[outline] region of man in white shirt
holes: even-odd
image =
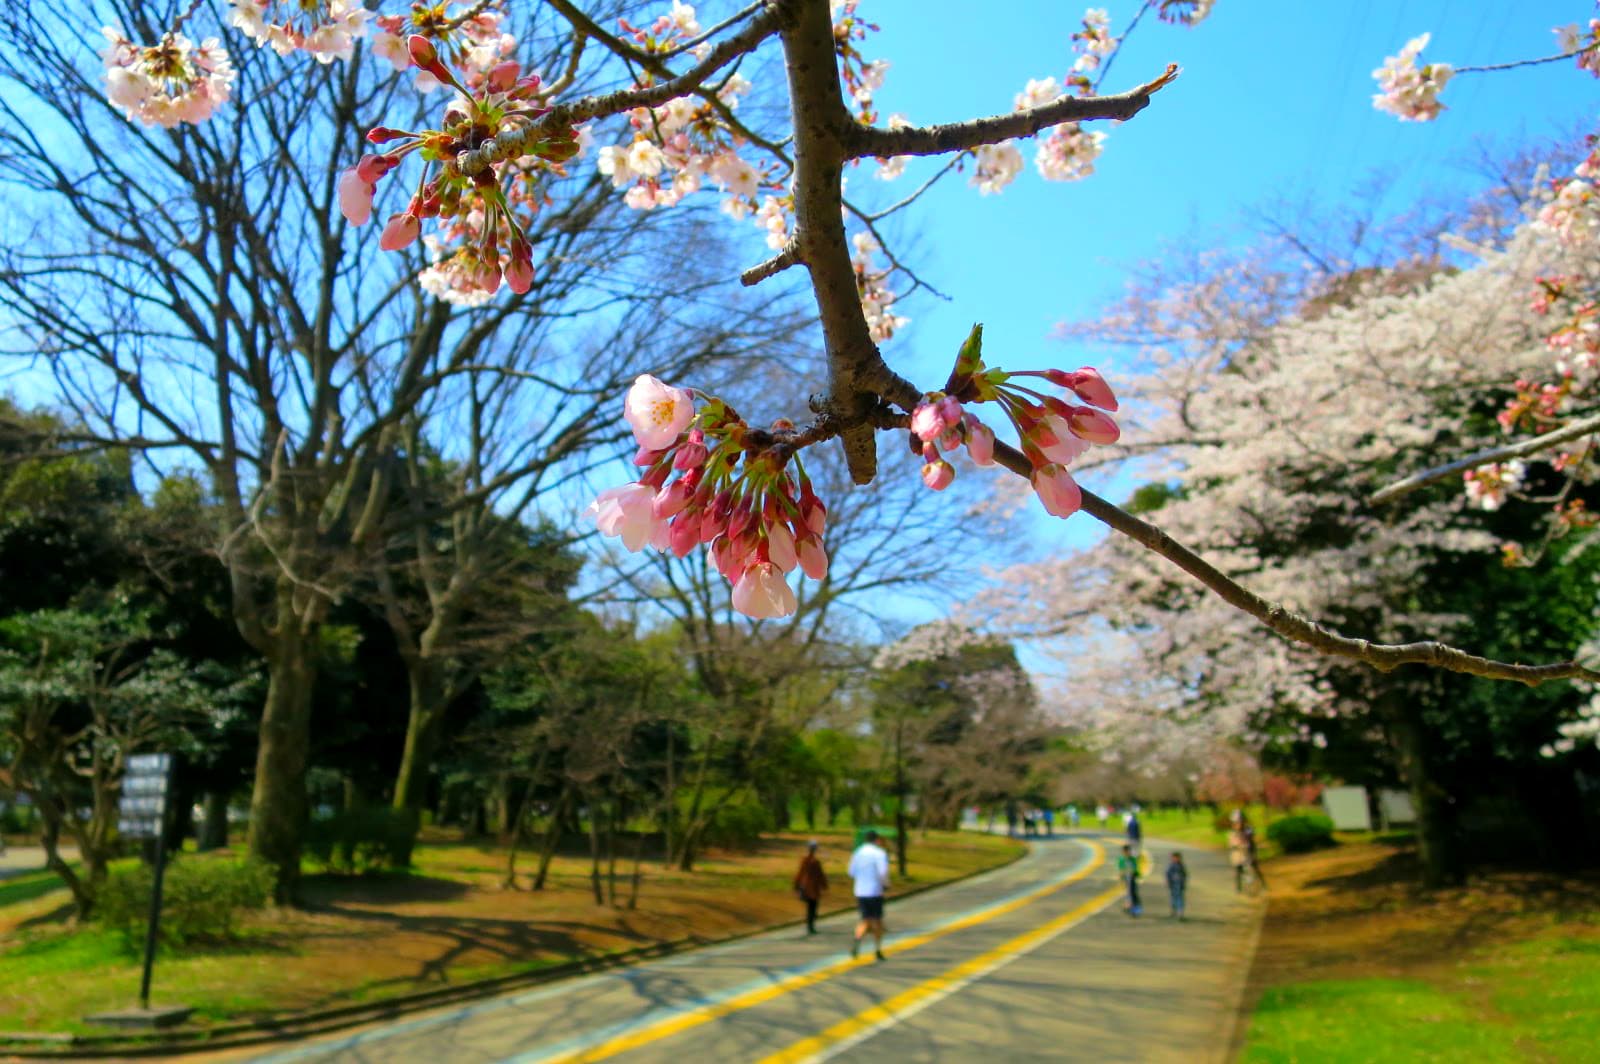
[[[853,890],[861,917],[855,929],[851,952],[852,958],[857,955],[861,941],[869,930],[873,933],[875,941],[875,955],[880,961],[885,959],[881,948],[884,931],[883,916],[884,897],[889,881],[888,853],[878,844],[878,834],[869,829],[865,834],[863,844],[853,852],[848,867],[848,873],[853,881]]]

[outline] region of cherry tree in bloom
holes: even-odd
[[[1078,485],[1071,471],[1091,447],[1119,440],[1112,391],[1094,370],[1005,372],[983,364],[976,330],[942,390],[922,390],[890,369],[878,347],[904,325],[892,280],[898,273],[922,287],[881,238],[878,222],[917,201],[919,190],[882,212],[867,211],[846,198],[844,174],[858,163],[944,156],[942,175],[976,163],[981,191],[993,193],[1015,175],[1019,141],[1038,138],[1037,170],[1048,180],[1077,180],[1091,174],[1105,137],[1084,123],[1132,118],[1178,75],[1174,65],[1126,93],[1099,94],[1127,33],[1113,34],[1110,12],[1091,8],[1073,39],[1074,61],[1059,83],[1035,78],[1007,115],[937,126],[879,122],[874,101],[891,67],[862,50],[872,30],[855,1],[773,0],[742,9],[707,30],[693,7],[676,0],[651,21],[615,20],[615,32],[562,2],[557,11],[574,28],[570,67],[549,83],[508,57],[503,22],[479,20],[487,5],[413,12],[408,21],[384,14],[378,50],[398,65],[401,34],[410,64],[453,92],[402,128],[378,126],[367,135],[375,150],[338,180],[339,204],[349,225],[369,223],[384,189],[403,180],[413,192],[383,224],[378,245],[397,253],[421,243],[435,260],[422,271],[430,291],[461,301],[531,286],[537,269],[525,225],[531,214],[547,208],[543,176],[566,172],[591,128],[600,145],[595,164],[634,210],[657,210],[714,188],[727,214],[759,224],[773,254],[741,275],[751,285],[796,267],[808,274],[828,362],[828,388],[811,403],[815,421],[800,427],[780,417],[759,431],[717,399],[706,397],[668,456],[642,453],[640,485],[699,501],[647,526],[637,489],[607,496],[592,514],[627,542],[645,538],[677,552],[698,532],[745,603],[757,611],[784,607],[767,565],[785,572],[791,544],[798,566],[805,537],[792,512],[807,501],[800,451],[825,440],[840,439],[852,479],[864,485],[876,476],[878,431],[910,431],[924,484],[944,490],[954,473],[945,456],[963,446],[979,464],[990,461],[1026,479],[1049,513],[1064,515],[1083,510],[1188,569],[1274,629],[1327,650],[1371,660],[1444,660],[1454,667],[1511,670],[1444,654],[1323,637],[1309,621],[1237,596],[1228,580],[1196,563],[1185,548]],[[298,5],[241,1],[234,10],[242,31],[281,50],[287,45],[327,62],[349,53],[369,21],[365,7],[340,0]],[[740,111],[746,61],[771,40],[783,50],[791,104],[790,129],[773,129]],[[571,96],[586,45],[624,76],[620,89],[598,96]],[[1164,21],[1191,26],[1206,18],[1210,3],[1164,0],[1137,8],[1129,28],[1151,9]],[[991,401],[1016,431],[1017,445],[1003,441],[965,407]],[[726,525],[740,501],[750,503],[752,527]],[[686,469],[717,488],[704,500]],[[618,135],[609,118],[628,123]]]
[[[146,125],[172,128],[179,124],[206,121],[230,96],[235,75],[227,53],[216,38],[208,38],[197,46],[181,33],[170,33],[154,46],[136,46],[118,30],[107,26],[102,31],[108,43],[101,53],[104,61],[106,98],[130,119]]]

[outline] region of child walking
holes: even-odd
[[[1184,921],[1185,894],[1187,879],[1186,867],[1180,852],[1173,852],[1166,870],[1166,878],[1170,896],[1171,916],[1180,921]]]

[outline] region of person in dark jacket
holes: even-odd
[[[817,855],[818,842],[812,841],[807,843],[807,852],[801,861],[794,882],[794,888],[798,896],[805,904],[807,929],[808,934],[817,934],[815,923],[819,901],[828,888],[827,876]]]
[[[1184,920],[1185,893],[1187,881],[1187,871],[1180,852],[1173,852],[1165,873],[1169,892],[1171,915],[1179,921]]]

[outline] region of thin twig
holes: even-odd
[[[1600,431],[1600,413],[1571,423],[1557,430],[1516,443],[1482,450],[1445,464],[1426,469],[1380,489],[1368,497],[1369,504],[1377,505],[1391,501],[1421,487],[1486,464],[1534,455],[1571,440]]]

